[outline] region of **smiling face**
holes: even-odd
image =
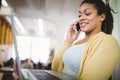
[[[83,3],[85,4],[82,4],[79,10],[79,17],[78,15],[79,18],[78,19],[80,24],[81,30],[82,31],[86,33],[87,33],[94,32],[92,33],[96,32],[100,32],[101,30],[102,21],[105,19],[105,15],[104,14],[100,15],[97,14],[97,10],[95,6],[93,4],[87,3]]]

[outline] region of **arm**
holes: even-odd
[[[63,67],[62,56],[65,50],[68,49],[77,38],[79,36],[80,30],[76,33],[75,32],[74,28],[77,26],[75,25],[77,22],[78,21],[75,22],[71,25],[67,31],[67,34],[66,39],[61,48],[58,52],[53,60],[52,66],[52,70],[58,71],[62,71]]]
[[[62,60],[62,56],[65,50],[69,48],[72,44],[65,42],[64,42],[61,48],[55,56],[52,63],[52,70],[59,71],[60,70],[61,71],[63,67]]]
[[[103,40],[95,50],[93,53],[87,60],[84,64],[83,72],[81,76],[81,79],[86,80],[108,80],[108,79],[112,74],[120,58],[120,48],[116,40],[111,36],[108,36],[103,39]]]

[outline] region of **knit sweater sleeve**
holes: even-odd
[[[72,44],[65,42],[64,42],[57,54],[55,56],[52,63],[52,70],[56,71],[60,71],[61,72],[63,68],[62,56],[65,50],[69,48]]]
[[[96,45],[94,44],[95,45],[91,45],[93,48],[95,50],[90,52],[91,55],[87,55],[87,57],[84,63],[84,66],[83,71],[81,75],[81,79],[84,80],[108,80],[108,79],[112,74],[120,58],[120,48],[116,40],[113,36],[109,35],[107,35],[100,43],[98,46],[94,47]]]

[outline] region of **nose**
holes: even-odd
[[[79,18],[80,21],[85,19],[85,15],[81,15]]]

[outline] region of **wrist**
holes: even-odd
[[[74,42],[70,40],[65,40],[65,42],[72,44]]]

